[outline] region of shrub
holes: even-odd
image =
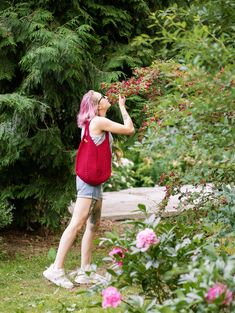
[[[196,193],[184,195],[184,200],[188,195],[191,207],[177,216],[168,218],[160,218],[161,211],[156,214],[149,215],[144,205],[139,205],[139,209],[145,217],[144,219],[124,222],[125,226],[122,233],[107,233],[105,237],[100,239],[100,244],[110,247],[109,256],[105,257],[104,261],[109,263],[106,276],[106,281],[91,288],[89,292],[101,292],[104,288],[113,287],[118,295],[118,305],[125,306],[126,312],[153,313],[177,312],[188,313],[233,312],[235,305],[234,293],[235,257],[234,250],[230,256],[224,247],[224,241],[234,240],[234,230],[222,232],[227,226],[227,215],[233,204],[233,188],[229,186],[223,186],[223,193],[213,190],[208,193],[200,192],[196,198]],[[214,215],[210,215],[215,208]],[[131,292],[128,288],[133,287]],[[101,305],[97,303],[93,305]]]
[[[0,204],[0,229],[5,227],[10,224],[11,224],[13,216],[13,214],[12,210],[14,209],[13,205],[11,205],[6,201],[1,201]]]
[[[124,84],[123,93],[128,94],[132,88],[143,100],[142,115],[143,122],[138,131],[138,140],[132,149],[134,155],[140,155],[135,159],[143,161],[139,164],[134,165],[137,174],[136,181],[143,179],[140,175],[148,175],[150,182],[158,183],[162,174],[167,178],[171,172],[178,177],[181,184],[189,183],[196,184],[208,182],[231,183],[234,177],[233,154],[233,126],[234,116],[233,111],[234,95],[234,76],[229,66],[212,75],[205,71],[189,66],[182,66],[172,61],[168,62],[155,61],[151,67],[145,70],[146,76],[154,74],[149,82],[148,88],[142,87],[136,91],[137,87],[138,76],[129,80],[130,84],[128,88]],[[111,92],[115,96],[117,90],[106,85],[107,93]],[[148,160],[149,166],[147,170],[141,170],[144,160]]]
[[[170,280],[168,273],[177,267],[179,275],[184,269],[185,265],[193,258],[202,253],[201,249],[203,246],[203,234],[191,235],[182,228],[177,228],[165,221],[160,224],[160,219],[153,215],[142,221],[132,221],[126,231],[120,237],[116,234],[112,233],[108,233],[106,238],[101,238],[101,244],[107,244],[110,248],[117,247],[110,252],[111,257],[107,257],[103,260],[111,262],[110,267],[107,271],[113,276],[116,287],[127,285],[132,285],[140,287],[145,295],[152,297],[156,297],[160,303],[169,296],[176,288],[177,275]]]

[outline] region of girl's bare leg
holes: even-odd
[[[62,268],[64,267],[64,263],[66,256],[76,237],[79,232],[84,224],[87,220],[93,199],[87,198],[77,198],[74,209],[72,217],[69,224],[63,233],[61,238],[60,241],[56,257],[54,263],[54,267],[58,269]]]
[[[95,237],[97,229],[98,229],[100,223],[101,211],[102,203],[102,199],[98,200],[97,200],[96,204],[91,212],[86,225],[86,229],[82,239],[81,250],[81,268],[85,268],[91,264],[92,255],[93,241]]]

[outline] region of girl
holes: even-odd
[[[81,248],[81,268],[75,271],[75,282],[79,284],[85,284],[96,281],[99,278],[97,274],[92,273],[88,276],[86,273],[92,270],[91,269],[92,243],[100,221],[102,201],[102,185],[94,186],[87,184],[77,176],[76,178],[77,192],[77,198],[70,222],[62,235],[54,263],[47,269],[43,272],[43,276],[56,285],[69,289],[73,288],[74,285],[69,278],[65,275],[64,264],[66,256],[76,237],[86,222],[86,228],[82,239]],[[117,123],[112,121],[106,117],[106,113],[111,105],[107,98],[98,92],[91,90],[83,96],[80,107],[80,111],[78,115],[78,126],[82,128],[81,138],[83,136],[85,124],[88,119],[89,123],[89,130],[91,137],[96,145],[101,144],[105,138],[105,131],[109,132],[110,149],[112,142],[112,137],[111,133],[117,134],[134,135],[134,128],[133,123],[125,107],[125,97],[119,96],[119,107],[123,120],[123,124]]]

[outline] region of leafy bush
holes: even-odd
[[[114,305],[120,305],[120,299],[128,312],[150,313],[179,312],[186,313],[233,312],[235,305],[234,292],[235,254],[229,255],[222,247],[224,243],[218,240],[222,234],[217,232],[218,227],[226,226],[226,219],[221,216],[228,213],[221,208],[220,220],[212,220],[206,216],[210,211],[208,201],[213,206],[215,202],[222,199],[220,195],[214,194],[210,198],[206,196],[204,207],[193,210],[189,209],[179,216],[161,219],[155,215],[147,216],[146,208],[139,204],[139,209],[146,215],[145,219],[125,222],[125,228],[121,234],[107,232],[106,237],[100,239],[100,244],[110,247],[110,254],[103,260],[111,265],[107,268],[106,281],[91,288],[89,292],[97,292],[101,294],[101,290],[112,287],[113,292],[118,294],[118,302]],[[224,187],[228,201],[231,196],[231,186]],[[234,232],[225,235],[222,239],[229,240]],[[134,291],[125,293],[131,285]],[[113,306],[110,298],[109,306]],[[94,303],[95,306],[101,303]],[[224,204],[220,202],[220,206]]]
[[[197,1],[191,2],[187,7],[179,3],[175,3],[162,10],[158,10],[150,15],[149,27],[153,33],[141,37],[142,46],[145,43],[156,51],[155,56],[164,59],[174,58],[178,61],[189,63],[203,67],[210,71],[216,70],[228,64],[234,64],[234,45],[235,31],[234,27],[235,7],[233,0],[217,0],[213,1]]]
[[[119,253],[109,258],[105,258],[106,261],[111,261],[111,269],[106,270],[113,275],[118,282],[116,286],[129,285],[136,285],[141,287],[145,295],[152,297],[156,297],[160,303],[175,290],[176,286],[177,276],[170,280],[168,274],[172,269],[176,267],[180,269],[178,273],[183,270],[184,271],[185,264],[199,253],[201,253],[200,249],[203,245],[203,234],[190,235],[189,231],[179,227],[178,228],[166,222],[160,223],[160,219],[153,215],[142,221],[134,221],[130,223],[133,227],[127,228],[127,230],[123,235],[119,236],[109,232],[106,239],[101,239],[101,243],[105,243],[112,247],[120,247],[123,251],[124,256],[120,257]],[[138,242],[141,231],[147,231],[146,238],[151,242],[142,247]],[[150,240],[149,232],[150,230],[157,236],[156,241]],[[121,267],[115,263],[122,261]],[[116,270],[115,274],[112,270]],[[143,237],[142,241],[146,240]],[[114,266],[112,263],[114,260]]]
[[[234,279],[233,279],[235,268],[235,256],[226,256],[226,255],[219,257],[210,247],[207,255],[189,264],[185,271],[185,273],[181,275],[178,281],[178,288],[173,297],[164,301],[162,304],[157,304],[155,300],[150,301],[138,296],[131,296],[124,301],[126,304],[126,312],[157,313],[162,313],[167,312],[171,313],[176,312],[188,313],[225,312],[223,313],[233,312],[235,306],[233,292],[234,294]]]
[[[208,212],[208,219],[210,223],[213,223],[221,225],[221,229],[219,233],[218,232],[218,236],[222,237],[231,236],[235,233],[235,190],[234,186],[229,185],[227,186],[222,186],[222,190],[218,194],[218,198],[219,202],[213,210]]]
[[[6,201],[1,201],[0,204],[0,229],[3,228],[8,225],[11,224],[13,216],[12,211],[15,208]]]
[[[133,186],[135,182],[133,176],[134,176],[133,172],[133,168],[134,164],[133,162],[126,158],[116,156],[118,154],[114,154],[112,162],[112,174],[110,178],[104,185],[104,191],[113,191],[113,190],[117,191],[123,189],[129,188]]]
[[[133,76],[128,81],[120,83],[103,85],[110,98],[115,98],[120,88],[123,95],[130,95],[129,107],[131,112],[136,106],[131,107],[132,99],[139,97],[142,101],[140,125],[138,132],[138,139],[128,156],[132,156],[132,160],[138,162],[135,166],[136,176],[136,181],[142,181],[148,175],[150,184],[159,182],[160,178],[164,173],[166,183],[170,173],[177,176],[182,184],[189,183],[193,184],[213,182],[228,183],[232,182],[234,176],[233,153],[233,129],[234,115],[233,111],[234,95],[234,75],[230,67],[223,68],[217,73],[212,75],[205,71],[191,66],[183,66],[173,61],[165,62],[155,61],[151,67],[135,71]],[[146,161],[149,166],[143,166]]]
[[[163,307],[169,307],[173,313],[175,311],[186,312],[231,312],[234,308],[235,304],[234,303],[232,294],[234,291],[234,281],[233,277],[235,272],[235,255],[229,256],[225,255],[219,256],[213,250],[208,247],[207,255],[191,263],[188,267],[184,274],[181,275],[179,279],[179,288],[176,293],[177,298],[167,302]],[[213,297],[213,290],[210,288],[215,288],[217,284],[223,284],[231,294],[227,300],[226,297],[226,293],[221,295],[217,292]],[[165,310],[160,309],[160,313]]]

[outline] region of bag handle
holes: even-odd
[[[86,120],[85,125],[85,130],[84,135],[85,137],[90,135],[89,132],[89,122],[90,121]]]
[[[88,120],[86,120],[85,125],[84,137],[88,137],[86,136],[90,137],[89,128],[90,121]],[[105,131],[105,138],[106,140],[109,139],[109,135],[107,131]]]

